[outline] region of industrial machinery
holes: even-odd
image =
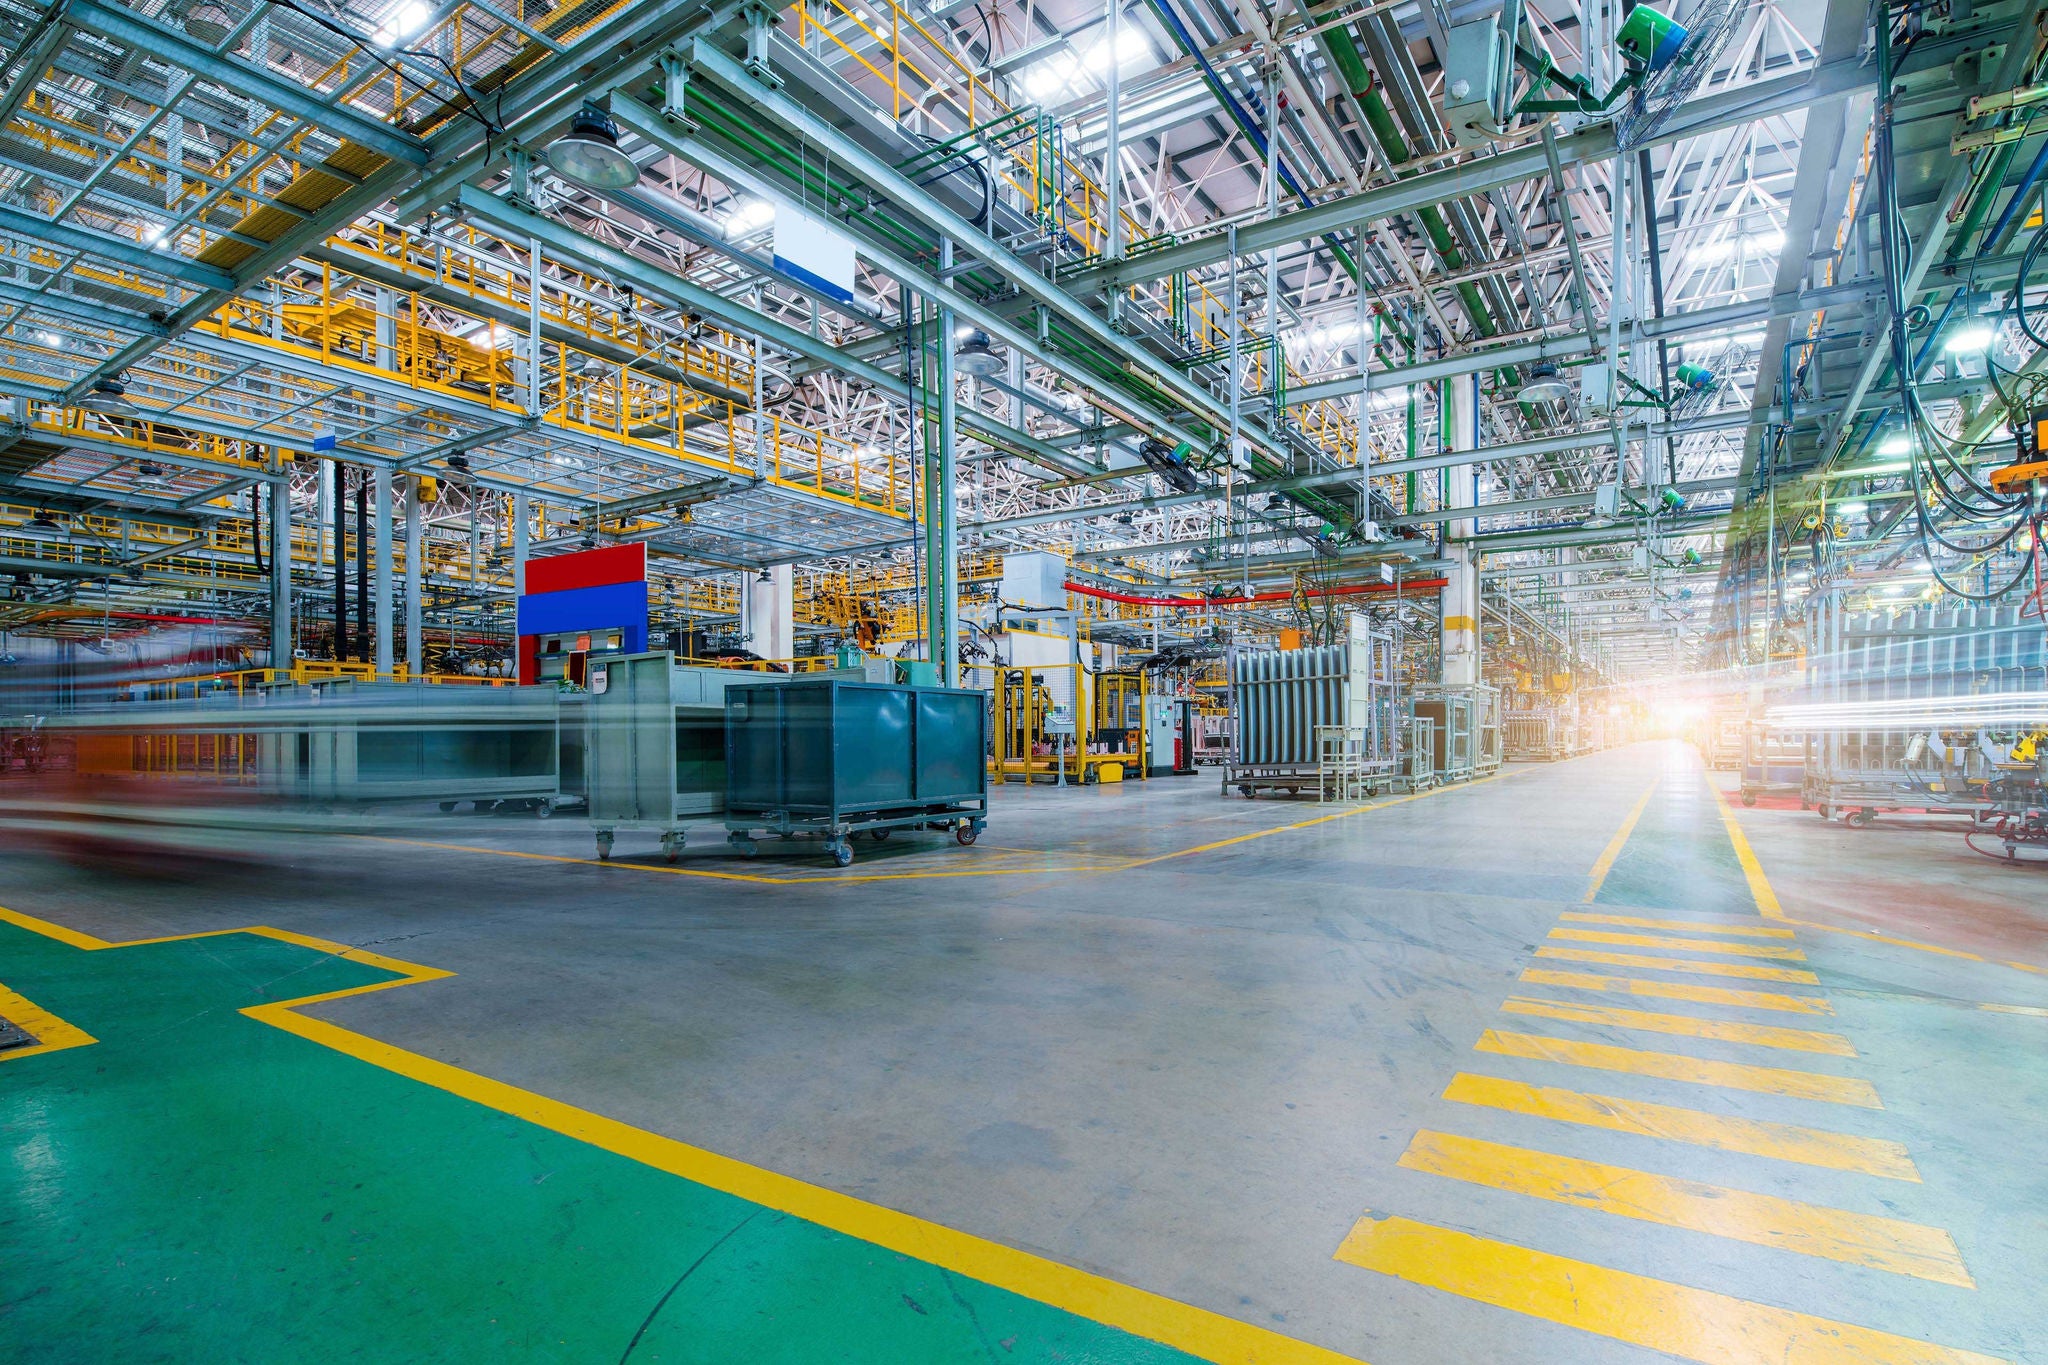
[[[1221,790],[1253,798],[1259,790],[1279,790],[1292,795],[1320,787],[1317,729],[1328,726],[1362,732],[1369,787],[1392,779],[1395,764],[1390,637],[1372,631],[1366,616],[1354,613],[1349,616],[1348,637],[1342,644],[1290,650],[1232,650],[1226,657],[1235,732],[1231,754],[1222,774]]]
[[[761,829],[789,838],[803,833],[823,837],[827,854],[842,868],[854,860],[853,838],[864,833],[879,843],[897,828],[951,829],[960,845],[972,845],[987,821],[988,699],[978,690],[869,684],[838,679],[801,679],[780,685],[739,684],[726,691],[724,738],[726,824],[732,846],[750,856],[759,850],[752,833]]]
[[[656,830],[663,855],[673,863],[687,840],[683,825],[688,817],[716,814],[723,806],[726,784],[725,716],[727,691],[734,686],[773,687],[787,684],[770,680],[777,675],[677,665],[673,653],[660,651],[616,657],[593,668],[582,708],[585,714],[584,773],[588,815],[600,859],[609,859],[618,829]]]

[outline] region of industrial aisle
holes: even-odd
[[[1353,808],[1218,799],[1208,783],[1002,792],[983,846],[889,845],[846,873],[704,853],[598,867],[565,822],[427,821],[413,842],[338,841],[238,875],[107,883],[46,862],[7,858],[0,961],[9,1017],[39,1010],[46,1049],[0,1054],[0,1123],[11,1157],[0,1224],[14,1266],[0,1319],[0,1358],[61,1362],[218,1359],[815,1361],[1142,1360],[1448,1362],[1961,1362],[2044,1359],[2048,1321],[2037,1292],[2048,1178],[2028,1159],[2048,1089],[2048,924],[2025,910],[2035,875],[1979,860],[1943,833],[1844,830],[1792,811],[1729,812],[1689,749],[1667,743],[1525,769],[1473,786]],[[1853,848],[1861,866],[1898,868],[1883,904],[1839,902],[1834,858]]]

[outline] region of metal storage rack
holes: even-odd
[[[1350,616],[1348,639],[1342,644],[1290,650],[1232,650],[1227,658],[1233,731],[1230,758],[1223,766],[1220,790],[1253,798],[1259,790],[1280,790],[1292,794],[1321,789],[1317,734],[1324,726],[1357,731],[1362,735],[1359,764],[1373,782],[1393,780],[1395,759],[1391,637],[1371,631],[1363,614]]]
[[[989,698],[982,691],[805,679],[778,686],[738,686],[727,691],[725,717],[725,821],[732,846],[750,856],[759,851],[752,832],[763,829],[781,836],[820,835],[834,863],[843,868],[854,860],[853,837],[865,833],[878,843],[898,828],[951,829],[960,845],[972,845],[988,819]]]
[[[1846,610],[1837,588],[1809,607],[1808,685],[1802,700],[1846,714],[1860,705],[1994,693],[2038,692],[2048,687],[2048,645],[2038,624],[2023,620],[2019,606],[1920,607],[1888,612]],[[1930,747],[1929,727],[1868,727],[1837,723],[1810,730],[1804,745],[1803,801],[1825,818],[1847,813],[1852,824],[1867,824],[1880,810],[1933,807],[1966,815],[1989,809],[1989,803],[1952,784],[1932,785],[1915,768],[1914,756]]]
[[[724,730],[727,692],[734,687],[771,688],[787,684],[766,681],[763,674],[677,665],[673,653],[659,651],[618,657],[591,667],[588,692],[580,704],[585,717],[583,757],[587,811],[600,860],[610,857],[618,829],[657,830],[663,855],[673,862],[687,842],[683,824],[687,817],[717,814],[723,807],[726,783]]]

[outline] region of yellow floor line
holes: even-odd
[[[1757,910],[1767,919],[1781,920],[1785,918],[1780,902],[1724,795],[1711,780],[1706,784],[1716,801],[1723,825],[1738,859]]]
[[[1347,809],[1276,827],[1251,832],[1163,854],[1134,860],[1126,866],[1134,868],[1229,847],[1280,834],[1292,832],[1432,797],[1463,791],[1518,775],[1525,770],[1501,771],[1488,777],[1440,787],[1399,797],[1373,801]]]
[[[1541,1151],[1425,1129],[1417,1133],[1397,1163],[1404,1168],[1597,1212],[1966,1288],[1975,1288],[1950,1235],[1943,1229]]]
[[[2048,968],[2032,964],[1994,959],[1973,952],[1880,933],[1801,919],[1786,918],[1786,923],[1822,931],[1850,936],[1933,954],[1992,965],[1997,965],[2033,974],[2048,974]]]
[[[1795,937],[1793,930],[1744,924],[1732,924],[1701,920],[1668,920],[1602,913],[1568,911],[1559,916],[1565,922],[1600,924],[1614,926],[1700,932],[1775,939],[1791,939]]]
[[[1771,1048],[1849,1057],[1858,1055],[1847,1038],[1838,1034],[1804,1029],[1650,1012],[1610,1006],[1581,1004],[1513,996],[1503,1004],[1503,1012],[1679,1036],[1687,1036]]]
[[[35,1039],[34,1043],[0,1050],[0,1063],[92,1044],[98,1041],[93,1036],[43,1009],[25,997],[0,984],[0,1019],[5,1019]]]
[[[1818,997],[1669,982],[1531,967],[1523,970],[1519,980],[1528,983],[1649,998],[1690,1001],[1696,1003],[1814,1015],[1833,1014],[1833,1006],[1828,1000]]]
[[[1726,963],[1686,959],[1669,959],[1640,954],[1613,953],[1599,950],[1542,945],[1536,948],[1534,955],[1541,958],[1695,975],[1704,975],[1795,984],[1818,985],[1818,977],[1810,970],[1739,963]]]
[[[338,943],[263,926],[116,943],[0,907],[0,920],[90,952],[245,933],[274,938],[403,975],[393,980],[244,1008],[243,1015],[411,1079],[647,1165],[798,1217],[1138,1336],[1166,1344],[1217,1365],[1360,1365],[1354,1358],[1060,1263],[709,1152],[387,1044],[336,1024],[296,1013],[303,1006],[454,975]]]
[[[1563,1122],[1772,1159],[1916,1183],[1922,1180],[1903,1144],[1887,1140],[1544,1086],[1460,1072],[1443,1093],[1446,1100]]]
[[[1848,935],[1933,954],[2001,966],[2031,974],[2048,975],[2048,966],[1989,958],[1977,953],[1880,933],[1785,916],[1777,896],[1739,825],[1735,812],[1719,789],[1710,783],[1709,787],[1716,799],[1724,826],[1735,849],[1759,912],[1765,917],[1801,927]]]
[[[1792,961],[1803,961],[1806,955],[1798,948],[1707,939],[1673,937],[1608,930],[1561,927],[1551,929],[1546,937],[1561,940],[1623,946],[1646,947],[1716,953],[1732,956],[1770,958]]]
[[[1481,1052],[1692,1083],[1875,1109],[1883,1107],[1874,1088],[1862,1079],[1806,1071],[1701,1059],[1684,1055],[1488,1029],[1474,1047]]]
[[[1654,779],[1627,815],[1618,830],[1603,850],[1591,871],[1589,885],[1582,898],[1585,903],[1592,903],[1657,789],[1658,781]]]
[[[779,876],[610,860],[384,836],[359,836],[369,841],[440,850],[685,877],[786,886],[799,885],[861,883],[910,880],[1080,874],[1105,871],[1118,871],[1138,864],[1131,862],[1036,868],[1002,867],[884,873],[802,874]]]
[[[2001,1358],[1939,1345],[1626,1272],[1398,1217],[1375,1218],[1370,1212],[1355,1225],[1335,1255],[1344,1263],[1486,1304],[1705,1365],[2011,1365]]]

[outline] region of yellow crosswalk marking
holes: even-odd
[[[1884,1107],[1868,1081],[1805,1071],[1707,1060],[1682,1055],[1488,1029],[1475,1046],[1475,1051],[1680,1081],[1875,1109]]]
[[[1446,1100],[1565,1122],[1779,1160],[1917,1183],[1921,1178],[1903,1145],[1887,1140],[1544,1086],[1460,1072],[1443,1093]]]
[[[1825,1015],[1834,1013],[1831,1003],[1824,998],[1680,983],[1530,967],[1521,972],[1521,982],[1658,999],[1668,999],[1790,1013]]]
[[[1588,1005],[1513,996],[1503,1006],[1504,1012],[1577,1022],[1839,1056],[1857,1056],[1849,1040],[1838,1034],[1809,1030],[1650,1012],[1602,1005]]]
[[[1998,1358],[1740,1299],[1397,1217],[1376,1218],[1369,1214],[1359,1220],[1335,1254],[1345,1263],[1473,1300],[1705,1365],[2009,1365]]]
[[[1398,1162],[1404,1168],[1618,1216],[1973,1289],[1974,1285],[1947,1231],[1911,1222],[1804,1203],[1769,1195],[1425,1129],[1417,1133]]]
[[[1615,926],[1701,932],[1776,939],[1790,939],[1794,937],[1794,930],[1748,924],[1723,924],[1697,920],[1667,920],[1601,913],[1572,911],[1563,913],[1559,918],[1568,922],[1601,924]]]
[[[1638,954],[1630,954],[1548,945],[1540,945],[1535,951],[1536,957],[1642,969],[1799,984],[1819,984],[1818,977],[1809,970],[1742,963],[1725,963],[1687,959],[1670,959]]]
[[[1664,948],[1711,952],[1735,956],[1773,958],[1794,961],[1805,961],[1804,951],[1795,947],[1726,942],[1708,939],[1681,938],[1603,930],[1566,928],[1552,928],[1546,936],[1552,939],[1613,945]]]

